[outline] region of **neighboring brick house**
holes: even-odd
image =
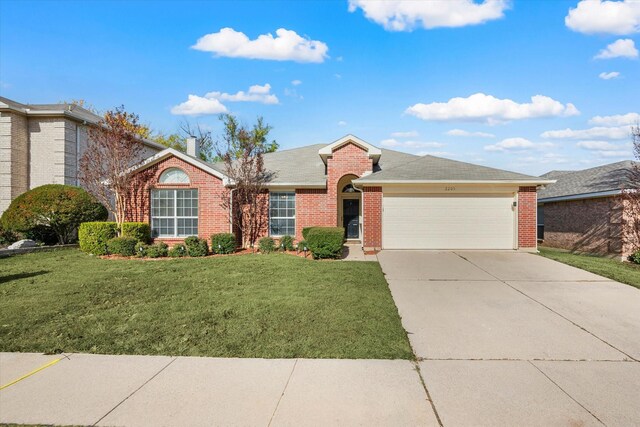
[[[541,178],[430,156],[421,157],[375,147],[351,134],[332,143],[308,146],[266,154],[264,158],[265,168],[274,174],[268,184],[269,226],[265,233],[276,238],[289,234],[300,240],[303,227],[316,226],[343,226],[347,239],[359,243],[367,250],[390,249],[536,249],[536,187],[554,181]],[[207,239],[214,233],[230,231],[230,212],[221,207],[221,197],[230,197],[223,165],[206,163],[198,159],[195,144],[191,143],[187,154],[169,148],[147,159],[139,170],[154,168],[153,177],[136,200],[130,200],[129,219],[150,222],[154,238],[173,243],[193,234]]]
[[[629,255],[636,245],[630,236],[625,234],[624,221],[631,220],[628,207],[619,197],[624,188],[629,188],[628,179],[634,161],[623,161],[578,171],[551,171],[541,177],[558,181],[538,191],[538,238],[547,246],[582,252],[610,255],[623,258]]]
[[[78,185],[78,163],[88,143],[87,127],[98,123],[101,118],[84,108],[71,104],[22,104],[0,96],[0,216],[15,197],[28,190],[46,184],[57,184]],[[166,147],[150,141],[145,141],[145,157],[150,156]]]

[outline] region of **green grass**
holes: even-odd
[[[105,260],[90,256],[74,248],[55,251],[29,254],[0,259],[0,351],[23,352],[82,352],[106,354],[190,355],[199,356],[281,358],[412,358],[412,352],[380,266],[372,262],[320,262],[282,254],[233,256],[201,259],[176,259],[152,261],[132,260]]]
[[[539,247],[540,254],[546,257],[611,279],[619,282],[624,283],[640,288],[640,265],[633,264],[612,259],[591,255],[573,253],[558,249],[542,247]]]

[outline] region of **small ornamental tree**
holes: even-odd
[[[118,234],[122,235],[122,224],[125,220],[127,212],[128,199],[135,196],[133,192],[141,188],[154,171],[148,169],[141,172],[135,171],[132,167],[144,158],[144,145],[141,137],[144,133],[145,126],[139,123],[139,117],[135,114],[126,112],[122,106],[113,110],[107,111],[99,124],[89,129],[89,144],[80,161],[79,175],[82,185],[88,189],[113,215],[118,227]]]
[[[637,161],[632,166],[629,172],[628,177],[627,184],[623,190],[621,196],[624,213],[622,222],[623,226],[623,243],[633,252],[640,251],[640,123],[632,128],[631,134],[633,147],[634,156]]]
[[[252,247],[268,225],[268,213],[266,184],[270,179],[272,174],[265,169],[263,155],[277,145],[275,141],[267,142],[268,135],[272,126],[265,125],[261,116],[251,129],[238,123],[236,118],[231,115],[227,114],[221,116],[224,126],[224,132],[221,140],[216,142],[216,154],[224,164],[225,173],[231,183],[231,189],[224,192],[221,203],[223,209],[232,211],[231,220],[235,228],[240,232],[243,247]]]
[[[56,236],[58,243],[65,244],[74,239],[79,225],[84,222],[106,220],[108,215],[106,208],[82,188],[71,186],[54,184],[37,187],[24,193],[13,200],[10,206],[4,213],[0,221],[3,228],[23,233],[30,237],[49,232]]]

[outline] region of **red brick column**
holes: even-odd
[[[528,187],[519,187],[518,198],[518,249],[537,249],[537,189],[534,185]]]
[[[363,202],[363,247],[367,250],[378,250],[382,248],[382,187],[364,187],[362,196]]]

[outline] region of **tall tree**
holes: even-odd
[[[623,219],[623,230],[624,242],[631,251],[640,251],[640,123],[632,128],[631,136],[632,140],[634,157],[638,161],[633,164],[629,173],[628,184],[622,194],[622,204],[624,210]]]
[[[135,172],[132,167],[144,158],[144,145],[140,135],[142,131],[138,115],[127,112],[122,105],[114,110],[107,111],[99,124],[88,129],[90,143],[80,160],[79,177],[84,187],[106,206],[113,215],[121,234],[127,211],[127,203],[132,191],[141,187],[141,183],[147,179],[151,171]]]
[[[264,154],[273,147],[277,147],[275,141],[267,143],[268,134],[272,128],[264,123],[261,116],[251,128],[240,124],[236,118],[231,115],[227,114],[220,117],[224,126],[223,136],[215,143],[217,157],[224,163],[225,174],[230,180],[231,188],[222,195],[221,206],[231,212],[231,220],[235,229],[240,233],[243,247],[253,246],[257,240],[264,232],[268,225],[268,213],[266,185],[272,175],[264,166]]]

